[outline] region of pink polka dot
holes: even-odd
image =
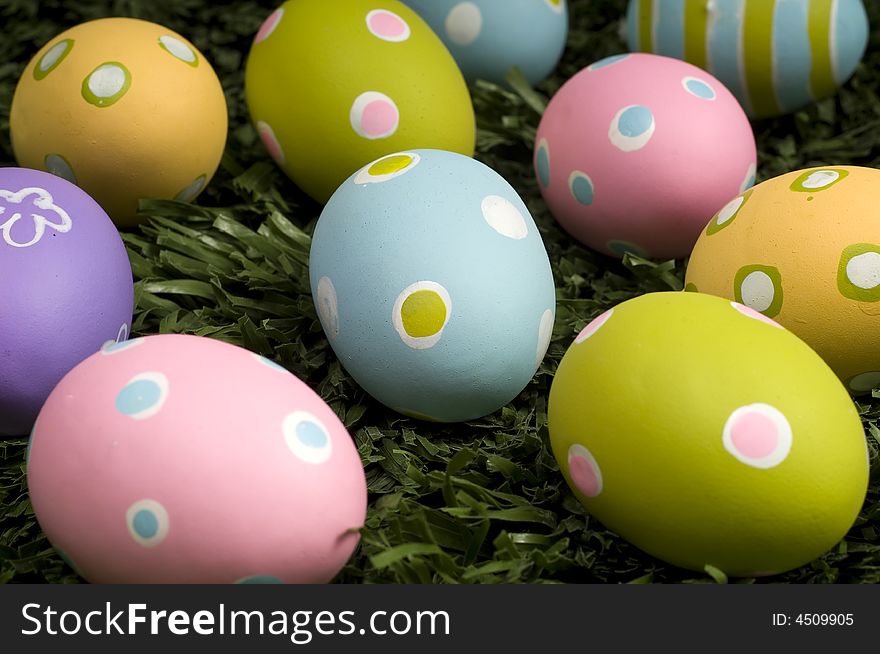
[[[259,135],[271,157],[282,166],[285,161],[285,156],[283,150],[272,129],[267,123],[259,120],[257,127]]]
[[[399,42],[407,40],[410,35],[410,27],[403,19],[393,12],[386,10],[374,10],[369,12],[366,19],[368,28],[372,34],[384,40],[394,42]]]
[[[389,137],[396,132],[399,122],[399,112],[396,105],[389,97],[377,92],[367,92],[358,97],[352,107],[350,116],[352,126],[359,135],[369,140]]]
[[[792,442],[792,433],[790,423],[778,409],[766,404],[753,404],[738,408],[729,417],[723,430],[723,443],[728,452],[744,464],[764,469],[778,465],[788,456]]]
[[[781,329],[785,329],[780,324],[748,306],[735,302],[731,302],[732,307],[744,315]]]
[[[600,469],[594,457],[585,447],[576,444],[569,447],[568,458],[568,465],[573,484],[580,493],[588,497],[597,497],[602,491],[603,483]]]
[[[579,344],[591,337],[605,324],[612,315],[614,310],[613,309],[609,309],[596,318],[587,325],[582,330],[575,339],[575,343]]]
[[[274,12],[263,22],[256,35],[254,40],[254,44],[260,43],[269,37],[279,24],[282,18],[284,12],[283,8],[279,8]]]

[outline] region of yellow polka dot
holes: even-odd
[[[551,4],[555,6],[559,6],[561,2],[561,0],[549,0],[550,4]]]
[[[409,336],[416,338],[428,337],[440,332],[446,321],[447,309],[443,299],[437,292],[430,290],[420,290],[414,292],[407,297],[401,308],[401,317],[404,329]]]
[[[409,155],[393,155],[381,159],[372,164],[368,169],[368,173],[375,176],[392,174],[401,171],[407,167],[413,162],[413,158]]]

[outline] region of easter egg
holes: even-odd
[[[855,394],[880,387],[880,350],[877,346],[877,335],[880,328],[880,227],[876,199],[880,193],[880,170],[845,165],[794,171],[763,182],[729,202],[710,221],[697,243],[689,261],[686,278],[689,289],[737,300],[784,325],[814,348]]]
[[[535,143],[534,164],[541,192],[552,214],[572,236],[597,251],[619,257],[628,252],[642,256],[661,258],[684,257],[689,253],[709,217],[734,196],[755,183],[756,147],[750,123],[736,100],[716,78],[684,61],[648,54],[614,55],[588,66],[564,84],[550,102],[540,122]]]
[[[467,86],[454,60],[436,35],[413,11],[397,0],[334,0],[332,5],[324,0],[289,0],[266,19],[255,38],[247,60],[245,75],[245,97],[255,126],[271,157],[302,190],[322,204],[351,173],[378,157],[408,148],[435,148],[473,155],[475,142],[475,119]]]
[[[191,202],[204,189],[218,167],[226,139],[227,111],[224,93],[214,71],[203,55],[184,37],[160,25],[132,18],[107,18],[82,23],[56,36],[37,52],[24,71],[15,90],[10,115],[11,138],[17,161],[21,166],[49,171],[80,186],[96,199],[118,225],[127,226],[137,223],[138,198],[156,198]]]
[[[355,549],[366,514],[366,482],[359,455],[346,429],[327,404],[304,383],[272,361],[229,343],[195,336],[167,334],[108,345],[73,369],[50,395],[39,416],[31,439],[27,467],[29,492],[37,520],[50,541],[85,579],[95,583],[325,583],[336,575]]]
[[[568,28],[567,0],[507,0],[503,3],[496,0],[476,0],[464,2],[457,0],[403,0],[406,4],[416,11],[443,40],[469,82],[481,79],[505,85],[505,77],[514,65],[518,67],[530,84],[535,85],[545,79],[555,68],[564,50]]]
[[[310,262],[311,290],[320,322],[337,358],[358,384],[386,406],[411,417],[442,422],[464,421],[487,415],[508,403],[527,385],[544,357],[552,334],[555,312],[555,289],[547,253],[532,217],[514,189],[492,169],[464,155],[434,150],[412,150],[385,156],[357,171],[334,193],[318,220],[311,245]]]
[[[22,436],[29,432],[42,405],[55,385],[68,371],[108,341],[124,341],[129,335],[133,309],[132,272],[124,244],[109,217],[91,197],[70,182],[45,172],[18,168],[0,168],[0,375],[0,436]]]
[[[788,113],[832,94],[852,76],[862,58],[868,41],[868,19],[862,0],[679,0],[668,2],[657,0],[630,0],[627,18],[628,43],[631,50],[649,52],[683,59],[709,71],[724,83],[738,99],[751,117],[760,118]]]
[[[732,576],[770,576],[811,562],[838,543],[853,524],[864,501],[868,479],[868,452],[861,422],[849,395],[827,365],[801,340],[766,317],[741,304],[701,293],[649,293],[614,307],[588,324],[569,347],[556,372],[549,397],[548,414],[552,450],[568,485],[590,513],[605,526],[648,553],[677,566],[702,571],[708,564]]]

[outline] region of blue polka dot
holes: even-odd
[[[716,95],[715,91],[710,85],[703,81],[695,78],[686,78],[684,81],[685,87],[690,93],[697,97],[704,99],[711,100],[715,99]]]
[[[26,465],[29,461],[34,440],[36,429],[36,425],[34,425],[30,435],[26,449],[25,457]]]
[[[284,582],[277,577],[269,575],[255,575],[253,576],[245,577],[235,582],[237,584],[249,585],[250,584],[283,584]]]
[[[260,362],[269,367],[280,372],[288,373],[289,371],[278,363],[267,358],[259,355],[255,355]]]
[[[148,378],[131,380],[117,395],[115,405],[117,410],[123,414],[134,418],[145,417],[152,414],[164,399],[163,387],[155,380]]]
[[[541,186],[548,187],[550,183],[550,167],[549,150],[546,141],[542,141],[538,148],[536,158],[536,166],[539,179]]]
[[[589,177],[582,173],[576,172],[570,177],[570,188],[573,196],[581,205],[588,205],[592,204],[594,196],[594,188],[592,182]]]
[[[313,448],[321,448],[326,446],[327,442],[327,437],[323,429],[316,423],[309,421],[303,421],[298,424],[296,428],[296,435],[303,444]]]
[[[159,521],[153,512],[146,509],[140,509],[135,515],[132,521],[132,527],[137,535],[144,539],[151,539],[159,532]]]
[[[622,257],[625,254],[629,253],[643,258],[647,258],[647,254],[643,249],[636,245],[625,241],[613,240],[607,243],[607,248],[617,255]]]
[[[72,560],[64,551],[57,547],[54,548],[58,555],[74,572],[80,576],[83,576],[75,564]]]
[[[588,66],[588,70],[594,70],[603,68],[612,65],[621,61],[629,57],[629,54],[619,54],[617,55],[613,55],[600,60]]]
[[[651,128],[653,124],[653,114],[646,106],[632,106],[623,111],[618,121],[618,129],[621,134],[626,137],[632,138],[640,136],[648,132]]]

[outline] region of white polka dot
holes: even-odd
[[[398,108],[392,99],[383,93],[373,91],[369,91],[358,96],[352,105],[350,112],[350,123],[355,132],[361,137],[372,140],[386,138],[394,134],[399,126],[400,116]]]
[[[417,153],[409,152],[401,152],[384,156],[363,167],[353,178],[353,184],[359,184],[382,183],[409,172],[420,162],[421,158]],[[393,158],[398,162],[405,162],[408,158],[408,162],[402,167],[392,166],[391,172],[379,172],[383,170],[381,163],[384,161]]]
[[[876,388],[880,388],[880,371],[871,371],[859,374],[850,379],[848,383],[851,390],[858,392],[868,392]]]
[[[282,430],[286,444],[292,453],[305,463],[318,464],[326,462],[332,454],[332,442],[328,430],[320,420],[310,413],[305,411],[295,411],[284,418],[282,425]]]
[[[88,78],[88,88],[95,97],[100,98],[109,98],[118,94],[123,88],[126,82],[126,74],[124,70],[115,64],[103,64],[96,69]]]
[[[744,196],[739,196],[729,202],[719,211],[715,220],[715,223],[720,226],[726,223],[734,217],[741,207],[745,200]]]
[[[769,404],[757,403],[740,407],[731,413],[723,428],[722,441],[725,449],[739,461],[755,468],[764,469],[775,467],[787,458],[792,446],[792,429],[786,417],[777,409]]]
[[[751,163],[747,169],[745,177],[740,187],[740,191],[741,193],[747,190],[752,187],[755,183],[756,179],[756,163]]]
[[[428,349],[434,346],[439,342],[444,330],[450,319],[452,311],[452,301],[447,289],[438,283],[431,281],[423,280],[407,286],[396,298],[392,311],[392,323],[401,340],[409,347],[415,349]],[[408,333],[403,321],[402,311],[404,304],[409,297],[419,291],[431,291],[437,294],[443,302],[445,309],[444,320],[438,330],[433,334],[422,336],[414,336]]]
[[[856,287],[866,290],[872,289],[880,285],[880,253],[874,252],[866,252],[850,259],[846,266],[846,274],[849,281]]]
[[[519,240],[525,238],[528,234],[528,227],[525,219],[522,214],[511,202],[504,198],[496,195],[490,195],[483,199],[481,205],[482,213],[485,220],[497,233],[512,239]]]
[[[319,279],[316,289],[316,309],[321,322],[328,337],[332,339],[337,337],[339,333],[339,323],[337,297],[336,291],[331,279],[325,275]]]
[[[773,281],[769,275],[762,271],[753,271],[744,278],[741,284],[741,296],[744,304],[759,312],[767,311],[773,303],[775,292]]]
[[[619,110],[615,115],[610,125],[608,135],[612,144],[623,152],[631,152],[639,150],[646,146],[653,136],[656,126],[653,114],[647,107],[639,105],[630,105]]]
[[[118,343],[127,340],[129,333],[129,326],[127,323],[123,323],[120,327],[117,333],[116,342]]]
[[[470,45],[478,38],[482,28],[482,15],[478,6],[472,2],[461,2],[451,9],[445,21],[445,30],[448,37],[453,43],[462,46]]]
[[[538,341],[535,368],[539,367],[545,356],[551,340],[554,323],[554,314],[552,310],[548,309],[543,312],[540,320],[538,332]]]
[[[39,69],[44,72],[53,67],[70,46],[70,41],[66,40],[63,40],[50,48],[41,59],[39,63]]]
[[[159,36],[159,41],[170,54],[183,61],[191,64],[196,62],[197,56],[189,46],[178,38],[168,35]]]
[[[809,189],[820,189],[830,185],[839,179],[840,173],[833,170],[824,170],[811,173],[805,181],[800,185],[804,188]]]
[[[169,529],[169,517],[165,508],[157,501],[150,499],[143,499],[131,505],[126,512],[126,523],[130,535],[140,545],[150,548],[159,545],[167,536]]]
[[[574,340],[575,344],[579,344],[582,343],[591,337],[610,319],[614,312],[613,307],[597,317],[584,327]]]

